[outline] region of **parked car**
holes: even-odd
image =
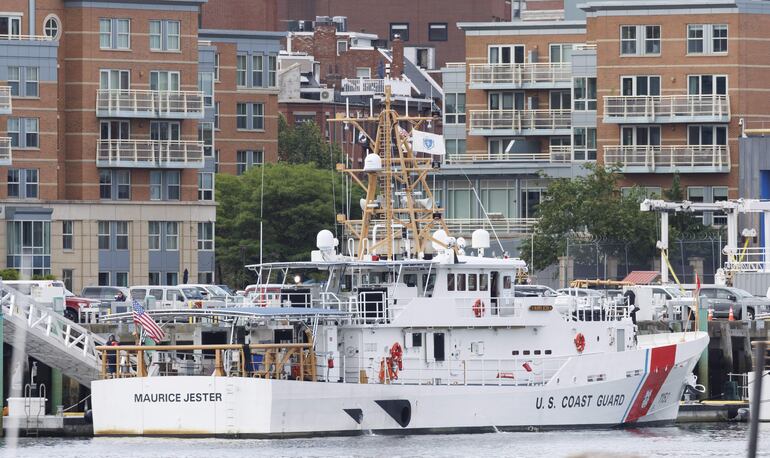
[[[189,285],[171,286],[165,286],[144,285],[140,286],[134,286],[129,289],[131,298],[141,301],[150,296],[155,297],[156,303],[155,308],[164,308],[171,309],[191,307],[201,307],[205,299],[198,289]]]
[[[742,314],[743,307],[746,307],[746,320],[753,320],[758,312],[762,314],[770,312],[770,298],[754,296],[746,291],[738,288],[723,286],[702,286],[699,297],[701,301],[707,301],[709,307],[713,309],[714,318],[728,318],[730,307],[732,307],[735,319],[739,320],[744,318]]]
[[[217,286],[226,292],[231,296],[235,296],[236,295],[236,291],[235,291],[227,285],[223,284],[218,284],[220,285],[215,285]]]
[[[112,286],[89,286],[82,289],[81,296],[86,298],[99,300],[102,302],[107,302],[120,301],[122,296],[123,301],[127,300],[130,294],[128,288]]]
[[[99,301],[83,297],[77,296],[66,288],[63,282],[55,280],[9,280],[2,283],[11,287],[23,294],[32,296],[33,292],[33,288],[60,288],[64,291],[65,305],[64,316],[71,321],[78,322],[81,308],[87,308],[99,305]]]

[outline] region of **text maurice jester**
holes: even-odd
[[[186,402],[222,402],[222,393],[206,392],[192,392],[190,393],[134,393],[134,402],[139,403],[152,403],[167,402],[171,403]]]

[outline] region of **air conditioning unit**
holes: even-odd
[[[320,101],[325,102],[333,102],[334,100],[334,90],[332,89],[322,89],[319,94],[320,96]]]

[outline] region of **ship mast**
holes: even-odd
[[[442,229],[448,233],[443,216],[443,208],[438,208],[426,177],[432,169],[432,159],[428,157],[416,157],[410,142],[410,130],[419,128],[433,118],[416,116],[402,116],[391,107],[391,86],[385,85],[384,108],[377,116],[352,118],[340,113],[330,122],[340,122],[352,125],[368,140],[371,154],[376,154],[381,159],[381,167],[367,167],[369,160],[363,169],[349,169],[343,164],[337,164],[337,170],[348,174],[365,192],[361,220],[348,220],[344,214],[337,214],[337,222],[343,225],[356,242],[354,256],[358,259],[364,259],[367,254],[378,254],[391,259],[401,256],[417,259],[432,241],[444,246],[446,241],[435,239],[432,235],[433,230]],[[377,123],[376,132],[373,139],[363,124]],[[384,236],[376,229],[384,227]]]

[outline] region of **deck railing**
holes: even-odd
[[[549,131],[571,129],[571,110],[564,109],[556,110],[470,110],[470,130],[493,131],[500,131],[501,135],[507,135],[531,131]]]
[[[518,87],[537,84],[546,86],[558,83],[571,83],[572,79],[571,63],[524,63],[522,64],[470,64],[470,84],[507,85]]]
[[[192,118],[199,119],[204,116],[204,93],[199,91],[167,91],[100,89],[97,93],[96,112],[99,117],[130,117],[153,118]]]
[[[712,167],[721,169],[730,166],[730,154],[728,145],[613,145],[604,147],[604,163],[609,164],[620,164],[625,167],[646,167],[653,173],[657,167]]]
[[[478,229],[492,230],[499,235],[530,234],[538,220],[537,218],[509,218],[493,216],[491,215],[489,219],[485,218],[446,218],[445,222],[451,234],[464,235],[470,235],[474,231]]]
[[[652,122],[677,122],[677,118],[684,118],[680,122],[687,122],[687,118],[712,118],[716,121],[730,119],[730,110],[729,95],[671,95],[669,96],[604,96],[604,115],[605,121],[617,120],[621,121],[626,118],[644,118]]]
[[[97,151],[97,167],[134,167],[191,168],[200,168],[204,167],[203,142],[197,141],[162,140],[99,140]]]

